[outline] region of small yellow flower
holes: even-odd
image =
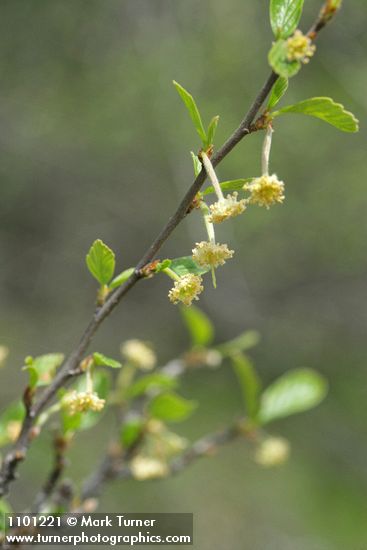
[[[17,439],[20,433],[22,427],[22,423],[20,421],[12,420],[7,424],[6,429],[6,433],[11,442],[15,442]]]
[[[233,250],[229,250],[227,244],[218,244],[210,242],[202,241],[203,242],[196,243],[196,247],[192,250],[193,256],[194,261],[200,266],[205,267],[210,267],[215,268],[219,266],[224,265],[225,261],[233,256],[234,252]]]
[[[105,403],[105,399],[100,399],[95,392],[78,392],[74,390],[65,396],[62,400],[62,406],[67,409],[70,415],[73,415],[79,412],[93,411],[97,412],[101,411],[104,407]]]
[[[137,456],[130,462],[130,467],[132,474],[133,478],[137,480],[145,480],[150,479],[161,478],[166,477],[169,473],[169,469],[166,463],[154,458],[147,457],[141,456]]]
[[[5,346],[0,345],[0,367],[3,366],[3,365],[9,354],[9,349]]]
[[[121,345],[121,352],[127,361],[137,367],[143,370],[150,370],[154,368],[156,364],[157,360],[156,356],[153,350],[144,342],[140,340],[136,339],[128,340]]]
[[[185,450],[188,446],[188,440],[172,432],[167,431],[164,435],[165,453],[169,456],[173,456],[178,454]]]
[[[300,30],[297,30],[292,37],[288,38],[286,45],[287,49],[287,57],[289,61],[298,61],[304,63],[308,63],[310,58],[314,55],[316,48],[312,43],[311,39],[307,36],[303,34]]]
[[[264,175],[244,185],[244,190],[250,191],[251,195],[247,202],[253,204],[257,204],[260,206],[265,206],[268,210],[271,205],[278,203],[282,203],[284,200],[284,183],[278,179],[274,173],[272,176]]]
[[[245,210],[246,206],[246,202],[244,199],[240,200],[237,200],[238,193],[234,192],[232,195],[228,194],[226,198],[221,199],[216,202],[209,207],[211,213],[208,219],[210,223],[220,223],[228,219],[239,215]]]
[[[266,467],[278,466],[283,464],[288,460],[290,452],[290,447],[289,443],[286,439],[279,437],[270,437],[262,442],[257,450],[255,454],[255,462],[260,465]]]
[[[193,300],[197,300],[199,295],[204,289],[202,285],[202,279],[200,276],[192,274],[183,275],[179,280],[174,282],[174,286],[169,292],[168,296],[171,302],[175,304],[182,302],[184,305],[189,306],[191,305]]]

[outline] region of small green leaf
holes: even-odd
[[[194,173],[195,177],[197,177],[201,171],[202,169],[202,165],[197,155],[195,155],[195,153],[191,151],[191,155],[193,163]]]
[[[90,272],[101,285],[107,285],[113,276],[115,268],[115,255],[113,251],[98,238],[92,245],[86,257],[87,266]]]
[[[247,331],[231,340],[215,347],[223,356],[232,356],[245,351],[257,345],[260,339],[259,333],[255,331]]]
[[[347,132],[358,132],[358,121],[352,113],[348,111],[346,111],[342,104],[334,102],[331,98],[325,97],[314,97],[289,106],[284,107],[272,114],[273,117],[289,113],[302,114],[312,116],[320,119],[332,125],[342,131]]]
[[[170,269],[176,273],[177,275],[182,276],[186,275],[190,273],[200,275],[207,273],[211,269],[201,267],[193,260],[191,256],[186,256],[184,257],[176,258],[171,261]]]
[[[214,117],[213,117],[209,124],[207,134],[207,144],[206,144],[208,147],[213,144],[219,120],[219,116],[218,115]]]
[[[12,509],[10,505],[4,498],[5,497],[1,497],[0,502],[0,541],[3,542],[2,537],[3,536],[5,532],[7,527],[8,527],[6,523],[6,514],[10,514],[12,513]]]
[[[61,410],[61,420],[62,430],[64,434],[68,434],[77,431],[81,429],[82,415],[85,414],[90,414],[88,413],[78,413],[71,415],[65,410]]]
[[[104,366],[112,368],[121,368],[122,364],[119,362],[100,353],[96,352],[93,355],[94,364],[97,366]]]
[[[232,357],[232,363],[241,387],[247,415],[250,420],[255,420],[259,407],[259,395],[261,387],[260,381],[253,365],[245,355],[241,353],[242,354],[237,354]]]
[[[159,273],[163,271],[168,268],[170,268],[171,264],[172,263],[170,259],[165,259],[157,265],[155,269],[155,273]]]
[[[135,418],[128,421],[123,424],[121,432],[121,443],[125,449],[129,449],[135,443],[136,443],[143,432],[145,423],[144,423],[143,419],[139,418]]]
[[[288,88],[289,83],[288,78],[283,77],[279,77],[273,87],[270,96],[267,107],[268,110],[272,109],[280,100],[286,92]]]
[[[243,189],[244,184],[249,182],[253,180],[255,178],[242,178],[240,179],[230,180],[220,183],[220,186],[223,192],[230,191],[238,191]],[[215,192],[214,187],[210,186],[204,190],[203,194],[204,196]]]
[[[154,417],[164,421],[169,421],[176,422],[184,420],[190,416],[198,405],[193,401],[189,401],[178,395],[172,392],[173,393],[164,393],[157,396],[149,403],[148,408],[150,414]]]
[[[109,287],[111,290],[116,288],[120,286],[128,280],[133,274],[135,270],[135,268],[128,268],[122,272],[113,279],[109,285]]]
[[[269,52],[268,58],[269,62],[275,73],[279,75],[284,78],[289,78],[297,74],[301,67],[301,62],[296,60],[289,61],[287,55],[288,55],[286,41],[282,39],[278,39],[273,45]]]
[[[330,7],[332,10],[336,10],[340,9],[340,8],[342,4],[342,0],[329,0]]]
[[[207,136],[204,128],[202,122],[199,110],[192,95],[179,84],[175,81],[172,82],[176,88],[188,111],[196,129],[202,141],[204,146],[206,146],[207,140]]]
[[[12,403],[4,410],[0,416],[0,446],[6,445],[14,439],[13,431],[17,429],[17,425],[19,428],[25,417],[25,407],[21,401],[17,401]]]
[[[208,346],[213,341],[214,333],[214,328],[212,323],[206,314],[197,307],[192,305],[190,308],[180,308],[181,313],[186,326],[190,334],[192,345],[197,346]]]
[[[133,384],[131,386],[127,391],[127,396],[133,398],[138,397],[144,394],[148,391],[167,390],[175,389],[178,384],[177,380],[171,377],[161,373],[154,373],[142,377]]]
[[[302,14],[304,0],[270,0],[270,21],[273,32],[276,38],[286,38],[293,34],[297,27]]]
[[[264,391],[261,397],[260,408],[258,418],[262,424],[308,410],[318,405],[325,397],[327,393],[327,381],[318,373],[310,369],[303,368],[290,371],[279,378]]]
[[[29,371],[29,386],[32,388],[48,385],[52,380],[58,367],[60,367],[64,359],[64,355],[61,353],[52,353],[43,355],[34,358],[30,356],[25,359],[25,366],[22,368]]]

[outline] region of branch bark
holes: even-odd
[[[190,448],[177,458],[171,461],[169,468],[169,477],[179,473],[201,458],[213,455],[222,447],[232,442],[238,438],[246,436],[246,432],[243,428],[246,419],[240,419],[229,426],[212,434],[207,435],[199,439],[189,447]],[[134,477],[128,464],[121,457],[115,456],[111,453],[104,458],[96,471],[84,482],[81,497],[82,502],[90,498],[94,498],[99,496],[103,487],[106,482],[118,479],[130,479]]]

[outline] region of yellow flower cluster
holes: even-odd
[[[154,368],[156,364],[157,360],[156,356],[153,350],[144,342],[140,340],[136,339],[128,340],[121,345],[121,353],[129,363],[133,364],[134,366],[143,370],[150,370]]]
[[[260,206],[265,206],[268,210],[271,205],[278,203],[282,203],[284,200],[284,183],[277,178],[277,177],[274,173],[272,176],[264,175],[255,179],[251,182],[244,185],[244,189],[250,192],[251,194],[248,202],[252,204],[257,204]]]
[[[149,479],[153,479],[165,477],[169,474],[169,469],[166,463],[158,459],[139,455],[131,460],[130,467],[133,478],[141,481]]]
[[[175,304],[182,302],[184,305],[189,306],[192,304],[193,300],[197,300],[199,295],[204,289],[202,283],[202,279],[199,275],[195,275],[190,273],[189,274],[182,276],[179,280],[175,281],[172,289],[170,290],[168,295],[171,302]]]
[[[22,427],[22,423],[20,421],[12,420],[6,426],[6,434],[12,442],[16,441],[20,433]]]
[[[74,390],[65,396],[62,400],[62,404],[65,409],[67,409],[70,415],[73,415],[79,412],[93,411],[97,412],[101,411],[104,407],[105,403],[105,399],[100,399],[95,392],[78,392]]]
[[[237,199],[238,193],[234,192],[232,195],[228,194],[226,198],[222,198],[210,206],[210,211],[209,222],[214,223],[221,223],[226,220],[239,215],[245,210],[246,206],[246,202],[244,199],[240,200]]]
[[[169,431],[164,423],[156,419],[150,419],[146,426],[146,431],[148,435],[146,439],[147,446],[149,447],[150,452],[161,459],[165,458],[166,459],[183,451],[188,446],[188,441],[184,438],[173,432]]]
[[[255,454],[255,462],[260,465],[266,467],[278,466],[283,464],[288,460],[290,452],[290,446],[287,440],[283,438],[279,437],[270,437],[261,443]]]
[[[292,37],[288,38],[286,43],[287,51],[287,57],[289,61],[298,61],[304,63],[308,63],[310,58],[315,54],[316,47],[308,36],[303,34],[300,30],[297,30]]]
[[[229,250],[227,244],[217,244],[212,242],[200,241],[202,242],[196,243],[196,247],[192,251],[193,259],[199,266],[204,267],[208,267],[215,268],[219,266],[224,265],[225,261],[233,256],[234,252],[233,250]]]

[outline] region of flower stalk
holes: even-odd
[[[269,174],[269,166],[270,156],[272,141],[273,129],[271,125],[269,124],[267,128],[266,133],[263,144],[261,161],[262,173],[263,176],[268,176]]]
[[[213,166],[209,158],[205,152],[201,152],[201,159],[205,168],[207,174],[212,184],[216,194],[219,201],[224,200],[225,200],[221,187]]]

